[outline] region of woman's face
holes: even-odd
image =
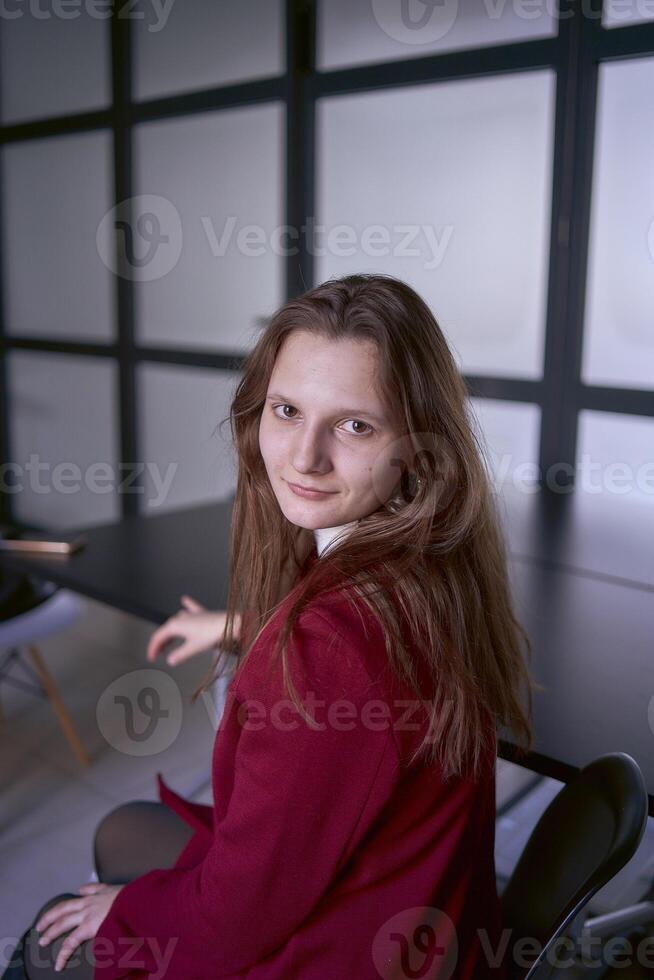
[[[390,496],[398,484],[399,471],[385,459],[400,434],[392,425],[376,389],[378,354],[373,342],[346,340],[332,341],[298,328],[287,336],[278,355],[270,380],[260,421],[259,444],[269,479],[282,512],[292,524],[308,529],[338,526],[372,513]],[[310,496],[296,494],[290,484],[325,492]]]

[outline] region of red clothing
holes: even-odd
[[[240,674],[231,682],[213,752],[212,768],[215,808],[191,803],[174,794],[160,778],[160,797],[197,830],[172,869],[153,870],[123,887],[95,937],[96,980],[154,977],[176,980],[376,980],[380,978],[505,978],[504,966],[494,967],[502,926],[494,869],[495,793],[494,754],[478,782],[458,777],[444,784],[438,764],[406,763],[426,732],[426,715],[414,694],[391,673],[379,623],[362,607],[362,617],[336,592],[313,602],[300,618],[291,643],[293,681],[304,706],[321,728],[314,731],[285,699],[280,669],[269,677],[265,672],[287,599],[258,638]]]

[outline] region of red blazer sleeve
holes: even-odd
[[[389,799],[395,782],[398,759],[391,727],[366,724],[365,702],[380,695],[371,691],[371,681],[358,643],[335,632],[327,611],[312,606],[301,615],[291,638],[291,674],[301,700],[320,728],[313,729],[292,706],[282,687],[281,666],[269,678],[266,673],[275,631],[266,629],[231,685],[214,748],[214,795],[217,802],[213,840],[204,860],[191,869],[153,870],[123,887],[96,936],[96,980],[139,975],[119,960],[131,937],[142,941],[138,951],[134,944],[132,962],[143,961],[148,972],[161,971],[161,960],[170,956],[169,967],[158,976],[183,977],[228,977],[252,967],[285,943],[333,884],[363,823],[367,803],[372,792]]]

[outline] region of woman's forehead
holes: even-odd
[[[345,354],[362,362],[377,362],[379,357],[379,351],[374,341],[368,338],[341,337],[337,338],[330,337],[320,331],[312,331],[305,329],[297,328],[289,333],[284,340],[277,357],[276,363],[312,353],[314,357],[333,358],[342,358]]]

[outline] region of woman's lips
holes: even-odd
[[[334,492],[311,490],[307,490],[296,484],[293,484],[288,481],[287,482],[290,488],[296,495],[309,499],[314,499],[316,500],[325,498],[328,496],[333,495]]]

